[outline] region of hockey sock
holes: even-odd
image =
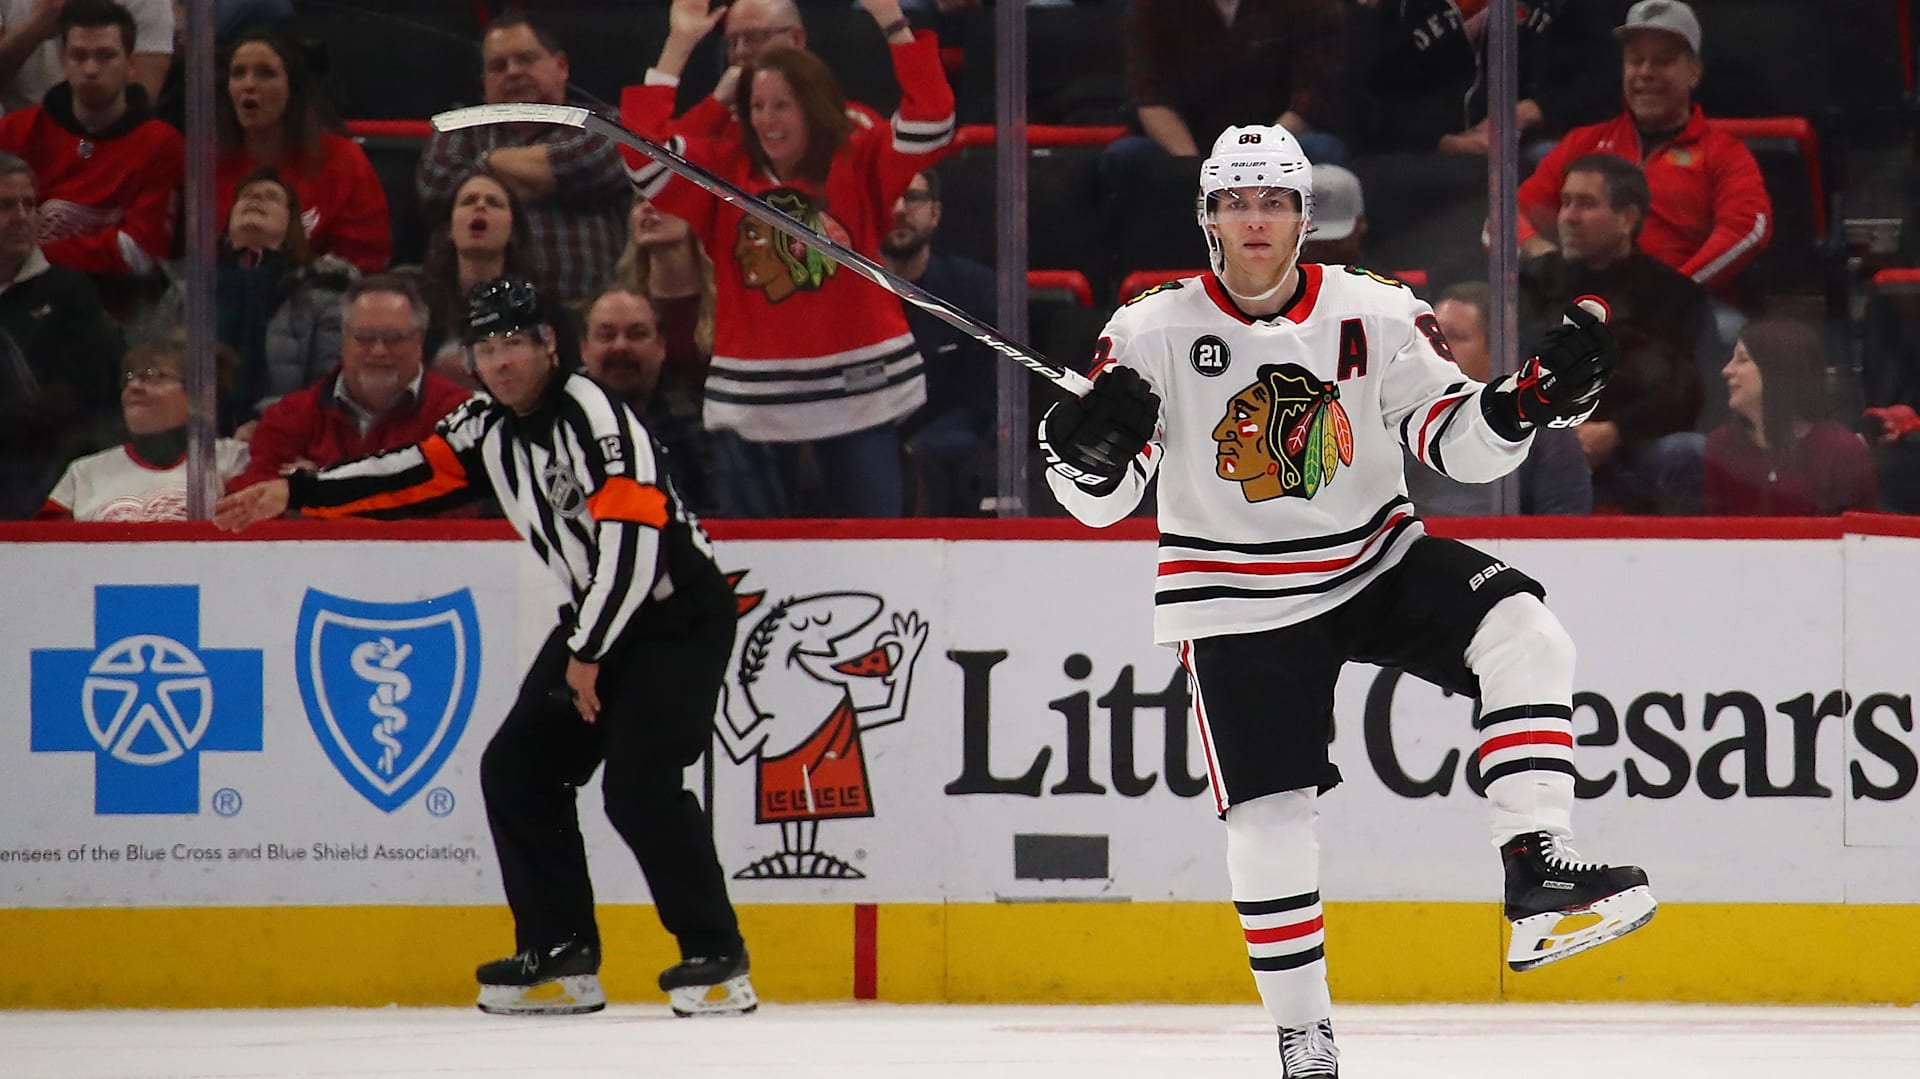
[[[1491,811],[1493,843],[1497,846],[1518,834],[1542,830],[1562,837],[1570,836],[1573,787],[1571,704],[1575,658],[1574,644],[1555,616],[1532,594],[1518,594],[1499,601],[1484,617],[1465,652],[1465,661],[1481,683],[1480,712],[1476,725],[1480,740],[1478,759]]]
[[[1232,806],[1226,813],[1228,837],[1227,861],[1234,902],[1243,929],[1255,984],[1276,1027],[1302,1027],[1330,1017],[1331,1003],[1326,978],[1322,908],[1318,887],[1318,843],[1313,831],[1315,791],[1299,790],[1266,796]]]

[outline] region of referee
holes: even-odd
[[[736,602],[698,523],[679,503],[647,431],[620,399],[589,378],[559,367],[552,330],[531,281],[509,276],[480,284],[470,293],[464,336],[469,366],[488,391],[460,405],[417,446],[255,485],[219,500],[214,523],[233,532],[293,508],[311,517],[397,517],[430,513],[493,494],[514,526],[571,593],[482,760],[482,789],[509,906],[515,918],[517,954],[479,967],[481,1010],[514,1014],[597,1012],[606,1002],[597,979],[601,949],[574,793],[604,761],[603,794],[607,816],[638,859],[664,927],[677,938],[683,959],[659,977],[678,1014],[751,1011],[755,1005],[746,952],[703,808],[683,784],[682,771],[703,753],[735,634]]]

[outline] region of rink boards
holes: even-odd
[[[4,675],[26,705],[0,738],[9,812],[0,817],[0,916],[34,977],[0,990],[0,1004],[19,1006],[454,1003],[470,997],[470,968],[511,941],[477,785],[478,759],[559,599],[541,567],[487,524],[384,529],[348,525],[215,543],[188,527],[145,543],[101,542],[87,529],[8,533],[0,582]],[[1222,863],[1222,839],[1179,665],[1151,640],[1152,534],[1039,525],[971,527],[965,539],[930,539],[907,527],[733,526],[717,542],[745,609],[709,765],[687,775],[709,804],[763,993],[772,998],[991,1001],[1252,999]],[[1575,727],[1583,853],[1647,865],[1665,907],[1648,931],[1593,955],[1526,976],[1503,973],[1498,871],[1472,757],[1471,703],[1371,668],[1350,667],[1339,686],[1333,755],[1348,780],[1322,801],[1323,882],[1335,994],[1351,1000],[1915,1001],[1920,998],[1920,733],[1913,730],[1913,612],[1920,609],[1920,540],[1869,517],[1838,522],[1664,523],[1656,536],[1607,522],[1450,527],[1542,581],[1581,649]],[[587,790],[582,800],[614,996],[649,997],[652,973],[672,957],[641,878]]]

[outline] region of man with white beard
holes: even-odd
[[[620,397],[639,416],[659,447],[668,473],[687,508],[698,515],[711,512],[710,451],[701,417],[699,388],[662,375],[667,346],[660,327],[658,313],[648,296],[615,285],[600,293],[589,307],[580,354],[587,374]]]

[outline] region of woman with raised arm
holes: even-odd
[[[897,517],[903,506],[898,423],[925,401],[924,367],[897,297],[639,155],[629,153],[629,165],[642,192],[663,210],[687,220],[714,262],[717,275],[716,340],[706,381],[705,422],[715,435],[723,513],[730,516],[782,516],[810,510],[829,516]],[[719,137],[675,138],[670,118],[678,79],[695,44],[716,26],[726,9],[709,11],[706,0],[674,0],[668,40],[643,85],[626,88],[622,102],[623,122],[819,231],[872,258],[891,223],[892,206],[917,172],[936,163],[953,136],[954,102],[932,35],[911,29],[896,0],[860,0],[885,35],[902,92],[900,107],[887,125],[859,129],[848,119],[840,86],[818,57],[797,49],[774,49],[747,66],[736,86],[737,134]],[[802,505],[791,497],[805,450],[810,450],[824,490],[818,504]]]

